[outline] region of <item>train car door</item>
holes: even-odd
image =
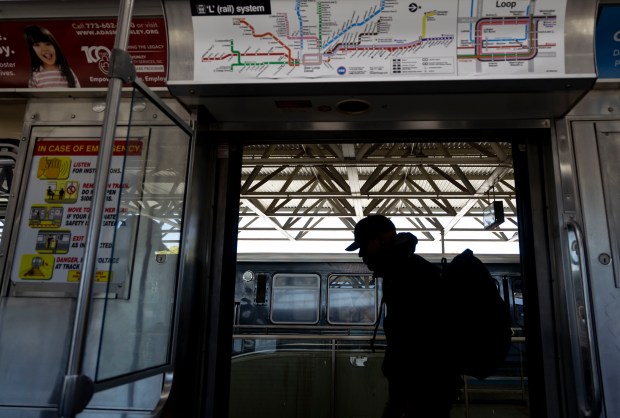
[[[555,321],[565,313],[554,309],[555,293],[552,278],[558,273],[551,261],[556,255],[547,246],[557,232],[546,211],[555,187],[541,186],[541,179],[556,175],[549,170],[551,155],[549,144],[555,141],[554,119],[563,117],[594,83],[593,36],[596,2],[452,2],[434,3],[431,9],[404,2],[292,2],[274,0],[250,5],[219,2],[212,3],[165,1],[177,65],[171,69],[170,90],[183,103],[196,109],[199,140],[221,141],[220,153],[226,158],[240,151],[235,148],[244,143],[274,143],[279,140],[342,143],[364,137],[363,141],[401,139],[416,131],[439,137],[459,137],[478,129],[520,135],[519,128],[530,126],[548,133],[542,141],[517,141],[526,172],[519,187],[523,192],[533,186],[523,219],[530,219],[521,237],[529,246],[525,263],[535,281],[529,301],[534,338],[529,341],[539,358],[530,366],[537,386],[532,388],[533,413],[551,417],[571,416],[570,383],[563,383],[556,337],[567,330]],[[186,371],[198,363],[197,373],[187,375],[191,382],[199,381],[200,386],[183,385],[192,391],[178,396],[181,402],[199,397],[203,405],[192,404],[198,414],[226,416],[229,372],[223,353],[230,350],[229,333],[220,332],[232,315],[233,306],[226,306],[230,289],[225,268],[213,272],[210,291],[220,292],[218,297],[209,296],[208,328],[195,341],[199,345],[188,350],[195,358],[185,358],[182,366]],[[226,228],[219,242],[225,255],[238,230]],[[238,178],[230,178],[231,187],[221,194],[223,203],[238,186]],[[196,356],[203,351],[206,356],[196,363]]]
[[[87,393],[89,388],[97,392],[89,404],[89,408],[154,410],[169,382],[173,352],[171,342],[173,334],[177,295],[180,237],[184,214],[184,204],[190,136],[153,103],[137,96],[122,99],[107,182],[100,239],[97,244],[96,274],[83,345],[83,377],[74,383]],[[0,357],[4,377],[20,375],[21,379],[4,379],[0,396],[3,416],[12,417],[25,407],[34,412],[64,405],[64,411],[80,411],[89,399],[69,399],[74,405],[61,401],[61,385],[72,350],[72,323],[76,316],[80,277],[92,208],[93,191],[105,104],[101,99],[36,98],[28,101],[23,148],[24,164],[20,169],[23,174],[17,207],[2,242],[5,275],[0,316],[3,340]],[[46,344],[32,344],[40,339]]]
[[[537,286],[535,265],[545,265],[546,249],[533,244],[546,242],[539,229],[532,229],[532,213],[541,212],[542,177],[534,162],[543,158],[542,143],[549,145],[550,133],[547,129],[529,130],[514,124],[513,132],[460,129],[456,132],[438,128],[432,131],[414,130],[412,122],[412,131],[395,133],[387,128],[381,132],[347,130],[347,135],[356,139],[351,143],[331,143],[318,132],[291,132],[294,124],[279,132],[272,132],[259,144],[249,139],[245,157],[239,238],[248,240],[268,225],[257,218],[266,218],[297,239],[288,241],[274,230],[263,234],[265,248],[274,248],[273,253],[254,254],[255,259],[279,257],[276,248],[291,247],[302,244],[307,234],[307,252],[280,255],[283,259],[296,261],[295,268],[312,270],[312,263],[304,264],[311,251],[342,251],[352,234],[338,219],[350,220],[357,202],[361,213],[373,206],[392,218],[405,231],[411,231],[421,239],[416,251],[439,262],[439,254],[429,254],[431,246],[440,247],[437,231],[426,230],[422,222],[414,224],[407,221],[416,217],[415,208],[435,205],[414,190],[417,185],[423,190],[430,178],[445,186],[440,178],[424,172],[441,163],[439,157],[451,154],[460,161],[459,170],[471,175],[473,167],[467,167],[466,154],[479,161],[484,157],[476,151],[496,149],[504,158],[491,157],[497,164],[481,177],[469,177],[474,189],[500,173],[505,182],[518,184],[500,197],[507,202],[506,211],[510,226],[518,222],[523,259],[528,262],[524,299],[523,286],[511,296],[527,300],[527,326],[516,330],[510,359],[501,373],[485,382],[469,378],[464,397],[455,407],[453,417],[480,417],[492,411],[498,416],[518,416],[541,415],[545,407],[543,378],[539,366],[542,362],[539,322],[552,323],[547,311],[541,313],[529,299],[536,300]],[[259,313],[269,312],[270,302],[253,305],[250,291],[249,298],[241,298],[243,323],[255,325],[255,342],[247,330],[237,336],[235,342],[248,344],[237,349],[233,372],[235,380],[231,386],[231,417],[240,417],[250,409],[258,416],[269,416],[269,411],[293,410],[301,404],[296,416],[379,416],[385,400],[380,384],[384,383],[380,370],[381,352],[372,353],[364,345],[363,331],[356,329],[359,364],[353,366],[345,343],[332,354],[341,361],[334,361],[333,379],[323,377],[324,368],[303,368],[302,356],[312,356],[313,352],[301,352],[298,364],[293,363],[286,351],[286,336],[271,340],[268,334],[277,334],[276,326],[262,333],[259,324],[268,326]],[[459,224],[457,236],[448,233],[445,244],[449,253],[480,242],[462,242],[468,239],[484,240],[482,227],[461,230],[464,224]],[[411,334],[412,345],[418,343],[425,337],[416,333],[416,324],[425,318],[412,317],[410,326],[402,331]],[[285,267],[256,264],[258,276],[270,271],[286,272]],[[306,341],[321,332],[321,326],[307,326]],[[456,203],[437,188],[433,197],[444,198],[462,209],[463,201]],[[353,187],[365,196],[361,199],[349,195],[345,190]],[[317,229],[308,228],[310,214],[318,207],[322,211],[311,220]],[[419,297],[435,298],[441,304],[441,295],[412,295],[412,304]],[[379,138],[398,136],[399,140],[382,143]],[[412,346],[411,362],[421,362]],[[326,262],[321,268],[344,272]],[[352,346],[355,336],[341,330]],[[317,184],[322,181],[329,185],[330,179],[334,183],[326,190]],[[250,280],[241,287],[251,289],[255,282]],[[320,234],[327,235],[329,240],[318,243]],[[255,133],[250,129],[247,134],[237,136],[252,138]],[[336,342],[339,330],[329,331]],[[330,363],[329,347],[322,352]],[[511,245],[498,239],[494,246]],[[264,182],[276,171],[275,181]],[[301,144],[294,138],[309,137]],[[557,390],[550,381],[547,391]],[[474,170],[479,176],[481,168],[478,164]],[[470,221],[473,214],[463,211]],[[467,136],[472,142],[459,142]],[[499,142],[489,145],[490,137]],[[325,341],[317,338],[316,347]],[[287,210],[273,210],[285,205]],[[256,385],[257,380],[270,384]],[[513,234],[507,230],[494,232]],[[455,342],[455,350],[463,342]],[[331,407],[332,415],[324,414]],[[433,155],[428,160],[422,154]]]
[[[147,84],[167,96],[165,85],[168,63],[165,21],[159,1],[121,2],[112,0],[88,4],[81,2],[43,3],[35,1],[3,2],[1,17],[3,30],[0,89],[26,116],[4,111],[10,100],[3,101],[3,116],[18,118],[23,129],[20,138],[19,190],[14,190],[15,201],[3,230],[0,293],[0,383],[0,415],[7,417],[57,415],[74,416],[88,404],[93,409],[151,413],[168,392],[174,352],[172,346],[178,294],[181,237],[192,130],[187,124],[190,115],[176,102],[162,100]],[[94,267],[84,280],[85,264]],[[101,137],[110,132],[107,144]],[[144,88],[131,89],[134,82]],[[108,91],[109,83],[119,87]]]
[[[620,276],[617,264],[620,223],[618,215],[620,190],[616,168],[620,162],[620,122],[612,115],[604,119],[592,113],[593,106],[612,109],[613,95],[608,89],[592,91],[567,119],[567,130],[558,152],[560,160],[564,162],[562,171],[563,211],[562,215],[566,233],[561,242],[564,249],[562,256],[565,272],[570,279],[566,284],[568,325],[579,338],[570,339],[565,346],[573,358],[575,399],[577,408],[583,416],[597,416],[614,417],[620,413],[620,405],[617,394],[620,356],[618,349],[618,323],[616,319],[620,316]]]

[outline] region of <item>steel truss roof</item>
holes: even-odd
[[[239,240],[329,240],[350,239],[355,223],[367,214],[380,213],[391,218],[423,240],[504,242],[518,240],[515,192],[511,144],[507,142],[443,142],[411,143],[382,143],[252,145],[244,148],[240,204]],[[491,231],[483,230],[483,209],[495,200],[503,202],[506,222]]]

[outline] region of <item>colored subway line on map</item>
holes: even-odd
[[[371,13],[368,17],[364,18],[361,22],[349,24],[338,33],[324,45],[326,49],[337,40],[356,27],[360,27],[364,25],[382,12],[385,8],[385,0],[381,0],[380,5],[377,10]]]
[[[423,19],[422,34],[418,40],[405,44],[383,45],[361,45],[363,35],[364,36],[372,35],[372,33],[362,33],[357,35],[358,42],[345,44],[341,43],[335,45],[329,50],[323,53],[323,56],[328,58],[340,51],[352,52],[361,51],[380,51],[393,52],[401,50],[405,50],[418,47],[425,42],[436,41],[451,41],[455,38],[451,35],[440,37],[425,38],[427,18],[437,15],[437,10],[424,13]],[[244,53],[234,50],[233,43],[231,39],[231,50],[232,54],[227,54],[215,57],[202,57],[203,62],[228,60],[233,55],[237,57],[237,62],[230,65],[233,66],[249,66],[272,65],[283,65],[284,61],[243,62],[241,57],[282,56],[287,56],[289,66],[300,66],[300,61],[292,57],[292,52],[289,46],[277,36],[270,32],[258,34],[253,26],[244,19],[239,19],[239,23],[248,27],[252,32],[252,36],[256,38],[270,37],[287,50],[286,53]],[[306,39],[313,40],[319,42],[318,37],[295,37],[290,35],[289,21],[285,13],[283,15],[286,31],[286,38],[291,40]],[[309,64],[320,65],[321,59],[321,54],[317,50],[316,58],[310,62],[304,60],[304,64]],[[368,18],[364,19],[363,23],[367,22],[378,13],[372,13]],[[340,32],[341,34],[356,25],[351,25],[347,29]]]
[[[464,47],[459,47],[459,49],[475,49],[475,54],[461,54],[457,55],[457,59],[476,59],[483,62],[494,61],[505,61],[530,60],[536,57],[540,46],[538,43],[538,25],[543,22],[555,21],[556,16],[545,16],[543,17],[514,17],[486,18],[480,19],[476,22],[475,39],[472,46]],[[507,26],[509,25],[524,25],[526,29],[525,43],[516,38],[503,38],[483,39],[482,36],[487,26]],[[508,42],[510,44],[498,45],[492,45],[492,43]],[[545,44],[546,47],[555,46],[555,44]],[[499,51],[485,52],[496,48]],[[524,49],[527,52],[519,52]],[[512,49],[507,52],[506,49]]]

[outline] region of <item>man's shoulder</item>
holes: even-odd
[[[435,283],[440,281],[441,271],[438,266],[432,263],[423,257],[416,254],[411,254],[407,257],[396,261],[392,268],[395,273],[395,277],[400,279],[395,281],[398,286],[414,284],[417,286],[422,282],[430,282]],[[410,284],[408,280],[399,280],[404,277],[408,277],[414,279]]]
[[[439,267],[429,261],[425,258],[421,256],[413,253],[409,259],[409,263],[413,266],[427,270],[430,272],[438,274],[440,273]]]

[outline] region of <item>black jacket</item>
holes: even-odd
[[[386,308],[386,313],[383,326],[386,337],[387,347],[382,368],[384,375],[389,379],[400,375],[409,376],[413,373],[425,375],[438,374],[443,375],[452,373],[449,366],[451,347],[457,346],[450,339],[450,321],[446,304],[442,296],[446,292],[442,287],[440,269],[429,261],[414,253],[416,239],[413,235],[400,233],[389,255],[388,269],[383,274],[383,298]]]

